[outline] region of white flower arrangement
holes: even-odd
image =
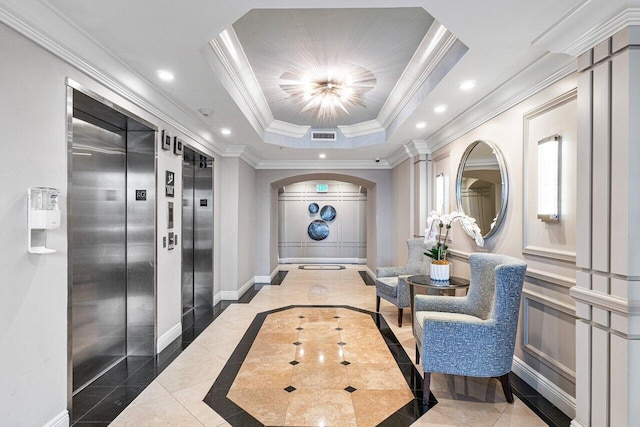
[[[436,211],[432,211],[427,220],[427,227],[425,230],[425,244],[430,244],[434,245],[430,252],[425,252],[426,255],[434,259],[435,263],[446,264],[448,263],[447,257],[448,251],[447,241],[452,224],[459,220],[465,228],[473,235],[476,244],[481,247],[485,244],[481,231],[474,218],[470,217],[463,212],[459,212],[455,211],[448,214],[439,215]],[[443,238],[442,234],[442,228],[447,229]]]

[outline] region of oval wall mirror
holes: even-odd
[[[456,195],[458,211],[462,211],[475,219],[485,239],[494,234],[501,225],[506,211],[508,195],[508,182],[507,171],[503,156],[497,146],[486,141],[477,140],[469,145],[463,155],[458,170],[456,182]],[[473,237],[472,233],[465,229],[468,234]]]

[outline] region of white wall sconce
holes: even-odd
[[[54,188],[42,187],[36,187],[28,189],[28,253],[43,254],[55,253],[57,251],[46,247],[46,230],[55,229],[59,228],[61,223],[61,215],[58,200],[60,194],[60,190]]]
[[[561,135],[554,135],[543,139],[538,142],[538,195],[537,218],[544,222],[549,222],[554,223],[559,222],[560,212],[560,198],[561,162]]]
[[[447,202],[446,191],[448,183],[444,173],[441,173],[436,176],[435,181],[435,209],[439,214],[443,214],[447,213]]]

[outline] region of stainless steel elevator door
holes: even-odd
[[[73,267],[72,310],[72,331],[73,389],[76,390],[126,354],[126,157],[126,140],[124,132],[114,129],[108,130],[74,117],[73,124],[72,184],[70,190],[73,203],[73,216],[70,224],[72,240],[71,262]]]
[[[156,195],[156,132],[146,125],[105,104],[78,91],[69,89],[73,107],[70,148],[69,214],[70,328],[70,344],[73,382],[72,389],[75,393],[126,355],[155,355],[155,323]]]
[[[213,161],[185,147],[183,166],[183,209],[182,213],[183,253],[182,295],[184,315],[194,308],[211,308],[213,304]]]
[[[194,166],[194,232],[193,236],[194,246],[194,302],[196,308],[205,307],[212,307],[213,303],[213,180],[213,161],[203,156],[196,155]]]
[[[194,308],[194,204],[194,164],[192,152],[186,154],[183,163],[182,175],[183,191],[182,214],[182,296],[183,314],[187,313]]]

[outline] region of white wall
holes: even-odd
[[[285,186],[283,191],[278,195],[279,241],[278,253],[282,263],[327,262],[364,263],[366,259],[367,199],[366,192],[361,192],[361,186],[355,184],[335,181],[306,181]],[[310,214],[308,207],[312,203],[318,203],[319,209],[328,204],[336,209],[337,214],[334,221],[328,222],[329,236],[321,241],[315,241],[308,236],[307,228],[312,221],[320,219],[320,210],[315,214]],[[315,186],[319,183],[328,184],[328,192],[318,193]]]
[[[405,265],[408,257],[407,239],[413,237],[413,215],[411,201],[413,194],[412,190],[413,170],[412,165],[413,159],[409,158],[394,168],[392,173],[393,211],[394,237],[393,236],[394,251],[393,265]]]
[[[111,91],[4,25],[0,23],[0,50],[4,56],[0,70],[0,124],[4,132],[4,153],[0,158],[0,168],[5,185],[0,193],[0,218],[3,224],[0,235],[4,244],[0,250],[0,349],[0,425],[27,426],[43,425],[53,420],[64,422],[67,416],[67,226],[66,203],[67,198],[66,137],[66,78],[71,78],[85,87],[162,129],[167,129],[183,138],[188,145],[217,158],[201,141],[194,141],[136,105]],[[32,186],[51,186],[61,189],[62,224],[60,229],[48,232],[48,245],[59,252],[49,255],[31,255],[26,252],[26,190]],[[157,299],[158,338],[180,324],[181,305],[180,294],[181,245],[171,253],[158,247]],[[158,173],[170,168],[180,177],[181,166],[178,156],[160,153],[158,160]],[[166,224],[166,199],[163,191],[158,194],[158,225]],[[175,197],[177,215],[173,230],[180,234],[180,197]],[[158,242],[160,246],[167,229],[159,228]],[[180,195],[181,187],[176,187],[176,194]]]
[[[238,251],[239,255],[238,266],[238,286],[246,286],[254,283],[255,256],[256,247],[254,242],[255,228],[256,221],[255,220],[256,209],[255,204],[255,170],[248,164],[244,161],[240,159],[238,179],[239,183],[238,195],[239,199],[238,210],[239,233],[238,238]],[[243,293],[247,289],[241,289]]]
[[[282,185],[315,179],[332,179],[349,182],[355,182],[368,188],[367,197],[368,212],[367,221],[367,267],[375,272],[376,265],[391,265],[393,254],[392,238],[393,234],[393,220],[391,170],[353,170],[348,172],[341,170],[318,170],[311,173],[298,170],[256,170],[256,233],[255,237],[256,253],[255,276],[268,276],[276,269],[278,261],[277,256],[278,249],[277,218],[277,188]]]
[[[256,251],[255,242],[255,216],[256,212],[255,201],[255,172],[253,168],[238,157],[222,158],[221,165],[221,179],[224,184],[221,188],[221,227],[220,234],[224,247],[220,255],[221,300],[236,300],[254,283],[254,263]]]
[[[457,209],[455,195],[455,178],[460,160],[467,146],[478,139],[496,143],[504,156],[508,172],[509,186],[508,204],[504,221],[494,236],[488,239],[483,249],[477,247],[457,224],[453,229],[451,248],[453,255],[453,275],[468,277],[468,254],[477,251],[486,251],[524,258],[528,267],[515,354],[519,361],[513,370],[569,415],[573,416],[575,404],[575,306],[568,289],[575,283],[575,213],[576,183],[575,175],[577,128],[577,107],[575,99],[576,76],[570,76],[542,91],[466,134],[434,154],[433,179],[437,173],[445,173],[449,178],[450,211]],[[559,224],[542,224],[535,216],[535,173],[531,172],[536,159],[531,153],[539,139],[557,133],[563,136],[563,215]],[[567,256],[565,260],[557,254],[561,252]]]

